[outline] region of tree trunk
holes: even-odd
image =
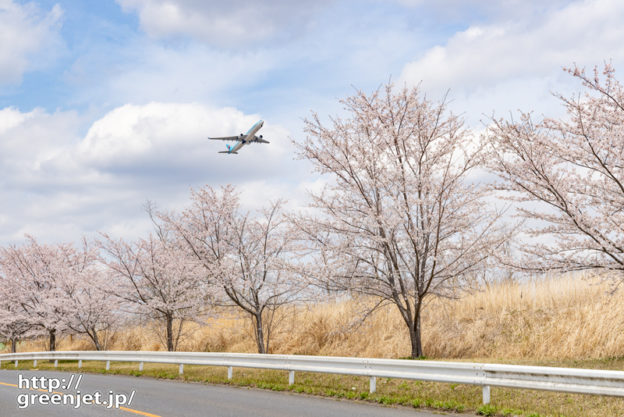
[[[407,311],[402,311],[402,316],[408,328],[411,345],[411,358],[413,359],[425,357],[424,356],[421,337],[421,310],[422,304],[416,300],[414,304],[414,313],[411,318]]]
[[[87,332],[88,335],[91,339],[92,340],[97,351],[100,351],[102,347],[100,343],[99,338],[97,334],[97,332],[94,328]]]
[[[257,345],[258,349],[258,353],[262,354],[267,353],[265,349],[264,340],[263,326],[262,317],[262,313],[253,315],[253,320],[256,326],[255,332]]]
[[[11,340],[10,338],[11,347],[11,351],[12,353],[16,353],[16,346],[18,341],[17,338],[12,338]]]
[[[54,328],[53,330],[49,330],[49,351],[55,351],[56,349],[56,331]]]
[[[414,318],[410,327],[410,332],[409,330],[411,345],[411,359],[420,358],[424,356],[422,347],[421,330],[421,303],[415,303],[415,309]]]
[[[167,350],[171,352],[172,351],[174,351],[173,338],[173,318],[172,314],[166,314],[166,334]]]

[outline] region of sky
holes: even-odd
[[[344,113],[339,100],[359,90],[369,93],[390,80],[399,85],[418,86],[433,100],[448,94],[450,106],[477,133],[492,115],[503,118],[520,110],[548,116],[561,116],[562,108],[552,92],[574,94],[581,86],[561,69],[576,64],[589,70],[606,62],[624,70],[624,2],[616,0],[568,1],[501,0],[496,2],[471,0],[270,0],[100,0],[91,3],[77,0],[33,1],[0,0],[0,245],[19,244],[27,233],[45,242],[75,241],[101,232],[132,239],[151,230],[144,207],[149,200],[162,210],[177,210],[188,204],[190,188],[234,184],[240,189],[243,206],[251,211],[271,199],[288,199],[293,207],[305,206],[307,191],[321,183],[308,162],[296,159],[292,142],[304,140],[303,120],[315,111],[323,118]],[[237,135],[261,118],[266,122],[261,132],[271,145],[249,145],[237,155],[218,154],[226,145],[206,140],[207,136]]]

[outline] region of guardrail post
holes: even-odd
[[[295,380],[295,371],[289,371],[289,386],[294,384]]]
[[[233,375],[233,368],[232,366],[228,366],[228,370],[227,375],[228,380],[231,380]]]
[[[78,362],[78,368],[82,368],[82,360],[81,358]]]
[[[179,364],[179,375],[182,375],[184,372],[184,364]]]
[[[55,359],[54,364],[55,369],[57,366],[58,368],[58,359]]]
[[[106,371],[110,370],[110,360],[107,360],[106,363]]]
[[[375,376],[371,376],[370,379],[370,387],[369,391],[371,394],[376,392],[376,378]]]
[[[490,403],[490,386],[488,385],[484,385],[483,387],[482,385],[483,399],[483,404],[487,404],[486,405]]]
[[[139,365],[139,371],[141,371],[142,372],[144,368],[144,362],[140,362]]]
[[[33,362],[33,367],[36,368],[37,366],[37,359],[34,359]]]
[[[14,367],[16,367],[17,369],[18,365],[18,360],[15,360],[14,363]]]

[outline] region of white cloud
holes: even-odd
[[[151,36],[158,38],[185,35],[221,46],[230,46],[247,43],[254,43],[283,34],[283,31],[299,31],[326,1],[321,1],[259,0],[231,0],[226,2],[194,0],[117,0],[125,12],[138,12],[141,27]]]
[[[242,91],[265,77],[276,65],[275,52],[264,50],[229,52],[217,50],[195,42],[183,46],[173,47],[142,38],[134,40],[117,51],[113,62],[102,63],[99,54],[83,56],[76,60],[67,73],[68,79],[77,87],[74,101],[88,103],[96,101],[116,106],[125,103],[143,103],[152,101],[171,102],[189,102],[196,101],[212,103],[221,106],[225,103],[239,103],[242,99],[231,91]],[[100,81],[94,84],[94,78]]]
[[[148,199],[164,209],[177,209],[187,204],[191,187],[232,183],[241,187],[245,201],[256,201],[276,196],[288,199],[292,186],[285,183],[297,183],[299,170],[290,153],[289,131],[267,122],[261,132],[272,143],[268,145],[248,145],[236,156],[217,154],[226,147],[223,142],[208,141],[207,136],[234,135],[246,131],[260,116],[243,113],[233,108],[213,108],[195,103],[165,103],[156,102],[143,105],[124,105],[109,112],[91,124],[86,133],[79,133],[84,123],[74,112],[48,113],[39,109],[26,113],[10,108],[0,110],[0,200],[12,202],[0,208],[0,244],[21,239],[26,232],[48,241],[77,240],[81,234],[93,235],[96,231],[109,231],[117,236],[134,237],[150,229],[143,206]]]
[[[7,108],[0,110],[0,135],[11,129],[21,124],[28,116],[28,114],[23,113],[16,109],[12,108]]]
[[[58,51],[61,44],[59,33],[62,10],[59,5],[55,5],[49,12],[45,13],[32,3],[22,4],[16,3],[12,0],[0,0],[0,84],[15,84],[20,82],[25,71],[41,68],[46,65]]]
[[[446,17],[467,19],[472,18],[482,18],[485,16],[491,16],[498,17],[505,16],[509,17],[513,16],[518,17],[538,13],[542,13],[548,9],[552,9],[566,3],[570,3],[570,0],[550,0],[546,2],[542,0],[502,0],[494,1],[472,0],[438,0],[434,2],[423,0],[396,0],[396,2],[407,7],[424,8],[435,14]]]
[[[246,115],[233,108],[218,109],[195,103],[164,103],[155,102],[142,105],[124,105],[113,110],[94,123],[76,149],[76,158],[84,163],[102,170],[117,173],[129,172],[133,175],[157,175],[161,177],[175,176],[179,178],[187,174],[191,177],[203,171],[217,176],[219,170],[236,179],[240,172],[255,169],[270,175],[273,170],[267,163],[281,158],[286,150],[279,145],[286,140],[287,132],[280,127],[267,125],[263,128],[262,134],[273,141],[272,146],[250,145],[236,158],[216,154],[217,150],[225,149],[224,143],[206,140],[208,135],[215,136],[236,135],[245,131],[261,117],[257,115]]]
[[[422,80],[443,87],[462,85],[472,88],[515,77],[525,77],[548,74],[554,69],[573,62],[586,63],[600,63],[605,59],[621,57],[624,52],[624,26],[619,24],[624,18],[624,3],[611,0],[601,0],[589,2],[580,2],[555,12],[540,22],[521,21],[481,26],[473,26],[449,39],[446,45],[433,47],[422,58],[406,65],[401,78],[412,83]]]
[[[38,108],[28,112],[22,112],[13,108],[0,109],[0,174],[5,182],[9,182],[14,185],[32,185],[37,182],[37,178],[45,177],[51,167],[48,163],[68,152],[72,145],[78,138],[79,119],[75,112],[62,112],[50,114],[43,110]]]
[[[575,63],[587,66],[599,65],[612,59],[616,67],[624,62],[624,26],[620,24],[624,19],[624,3],[614,0],[598,0],[594,1],[580,1],[557,10],[552,10],[538,19],[532,18],[509,20],[499,23],[473,26],[452,36],[445,44],[431,48],[420,58],[405,65],[399,79],[413,85],[421,81],[427,91],[443,92],[450,88],[452,98],[458,98],[463,107],[489,114],[498,103],[497,113],[524,107],[545,109],[544,98],[551,90],[563,88],[561,66],[569,66]],[[550,100],[548,106],[556,105],[555,100]]]
[[[71,101],[79,104],[102,105],[105,110],[127,103],[166,102],[203,102],[219,107],[234,106],[250,112],[261,111],[270,119],[286,124],[293,120],[300,126],[300,119],[312,108],[319,110],[333,105],[339,97],[352,93],[352,85],[363,89],[373,88],[393,75],[397,75],[405,60],[430,43],[425,40],[427,34],[424,30],[410,26],[402,14],[389,14],[382,8],[361,9],[355,19],[351,9],[344,4],[336,4],[324,8],[308,23],[306,32],[293,39],[275,41],[226,49],[193,39],[159,41],[143,35],[134,36],[117,49],[91,51],[75,60],[65,76],[73,85]],[[230,10],[231,6],[224,3],[220,6],[207,2],[198,7]],[[258,17],[258,24],[264,24],[264,18]],[[268,7],[261,1],[256,7]]]

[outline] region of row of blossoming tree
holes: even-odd
[[[186,322],[202,320],[216,306],[234,306],[241,309],[253,322],[259,353],[268,352],[273,321],[277,308],[287,302],[292,302],[306,285],[296,277],[289,261],[294,247],[294,234],[290,233],[281,201],[273,202],[257,213],[246,213],[240,209],[238,196],[233,187],[227,186],[218,191],[208,187],[192,193],[192,205],[180,213],[157,213],[149,206],[148,211],[154,223],[154,231],[147,237],[130,242],[101,233],[98,239],[78,249],[70,244],[42,245],[29,236],[25,245],[0,248],[0,334],[10,342],[14,351],[18,338],[44,336],[49,338],[48,349],[55,350],[57,336],[62,333],[85,334],[91,339],[96,349],[106,348],[100,336],[126,317],[140,317],[160,324],[163,344],[169,351],[176,350]]]
[[[347,118],[334,117],[325,122],[317,114],[305,121],[306,141],[296,143],[300,157],[311,162],[326,183],[321,191],[310,194],[310,207],[300,212],[288,212],[280,200],[254,212],[243,212],[233,186],[192,190],[190,205],[179,212],[164,213],[147,207],[155,228],[150,236],[130,243],[104,234],[79,248],[68,244],[44,245],[29,236],[25,244],[0,249],[0,335],[9,340],[46,335],[53,350],[58,333],[85,333],[98,349],[105,347],[99,336],[123,316],[136,315],[162,323],[164,347],[176,350],[185,323],[204,315],[217,306],[234,306],[252,319],[258,352],[268,353],[276,309],[288,302],[300,301],[316,293],[309,288],[368,295],[374,308],[389,303],[398,309],[410,337],[412,357],[422,356],[421,313],[430,297],[457,297],[502,267],[533,271],[595,270],[620,279],[624,270],[624,92],[609,65],[589,76],[577,67],[566,71],[582,82],[585,92],[570,98],[557,95],[567,110],[566,118],[534,121],[530,113],[521,115],[519,120],[490,119],[484,134],[477,138],[447,107],[446,100],[431,102],[416,88],[395,91],[391,84],[369,95],[359,92],[343,101]],[[495,209],[505,200],[513,202],[514,213]],[[515,231],[524,238],[512,240]]]

